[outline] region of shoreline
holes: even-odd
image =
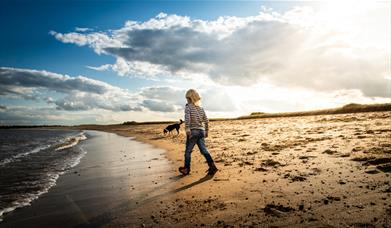
[[[34,200],[30,206],[18,209],[5,216],[4,221],[0,223],[0,227],[31,227],[31,225],[38,227],[93,227],[107,225],[119,215],[125,213],[135,214],[144,201],[155,195],[154,190],[165,191],[171,191],[170,180],[171,174],[169,162],[163,158],[164,151],[128,138],[111,133],[104,132],[84,131],[89,137],[80,146],[88,152],[76,166],[68,170],[57,179],[56,185],[51,188],[49,192]],[[127,223],[133,226],[139,224],[139,220],[134,218]],[[145,153],[135,153],[141,150]]]
[[[169,161],[176,162],[179,160],[176,156],[178,151],[182,149],[184,150],[184,145],[182,146],[183,148],[178,148],[181,146],[176,144],[172,144],[171,142],[163,141],[156,141],[160,139],[157,136],[156,139],[153,139],[149,138],[145,135],[128,133],[121,130],[114,130],[112,131],[107,131],[109,132],[117,134],[124,137],[130,137],[137,141],[151,145],[157,148],[165,150],[165,153],[166,157]]]
[[[179,141],[175,141],[173,142],[169,140],[164,140],[169,138],[159,134],[152,134],[145,132],[138,132],[128,131],[132,127],[120,125],[111,125],[109,126],[102,126],[94,127],[96,126],[82,127],[73,127],[70,129],[87,130],[92,130],[111,133],[116,134],[120,136],[129,138],[142,143],[150,145],[158,149],[162,149],[165,151],[165,155],[168,160],[169,161],[174,163],[178,166],[183,165],[181,161],[183,160],[183,156],[177,157],[178,153],[184,152],[185,146],[185,142],[183,138],[178,138]],[[162,126],[166,124],[147,124],[153,126]],[[184,134],[182,127],[179,134]],[[145,125],[138,125],[142,127]],[[175,136],[174,132],[173,139]],[[177,169],[174,170],[177,171]]]

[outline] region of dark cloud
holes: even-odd
[[[82,101],[73,100],[67,99],[62,99],[54,102],[56,105],[56,109],[60,110],[75,111],[83,111],[87,110],[92,109],[93,106],[86,103]]]
[[[22,107],[9,106],[6,110],[0,110],[0,125],[34,125],[57,124],[65,124],[67,125],[72,124],[76,124],[95,123],[97,115],[93,113],[91,114],[84,113],[81,115],[80,113],[66,112],[61,110],[57,110],[52,108]]]
[[[142,109],[136,106],[134,95],[127,91],[100,81],[95,80],[80,76],[78,77],[71,77],[66,75],[62,75],[50,72],[25,69],[10,68],[0,67],[0,94],[10,96],[16,96],[24,99],[37,100],[41,99],[47,103],[56,105],[56,109],[60,110],[75,111],[82,111],[94,109],[100,109],[116,111],[139,111]],[[63,96],[55,100],[50,97],[41,97],[40,92],[44,93],[48,91],[55,91]],[[133,100],[134,105],[130,105]]]
[[[108,91],[111,87],[110,85],[94,80],[84,77],[80,76],[76,77],[71,77],[66,75],[62,75],[45,71],[41,71],[26,69],[10,68],[4,67],[0,67],[0,77],[1,89],[0,93],[7,93],[7,88],[23,87],[28,88],[44,88],[55,91],[59,92],[63,92],[76,91],[93,93],[102,94]]]
[[[11,107],[6,109],[0,109],[0,125],[5,125],[10,124],[14,125],[35,124],[41,124],[47,120],[47,116],[44,114],[51,113],[47,110],[42,110],[41,108],[39,112],[37,109],[34,110],[30,108],[20,108],[22,107],[14,108]],[[54,110],[49,110],[52,111]]]
[[[39,95],[34,93],[34,92],[35,91],[30,88],[21,87],[18,85],[19,86],[5,85],[0,85],[0,95],[15,97],[20,97],[27,100],[37,100],[39,97]]]
[[[211,35],[196,31],[191,28],[176,27],[169,29],[154,29],[132,30],[125,33],[124,35],[127,39],[124,41],[125,47],[111,47],[102,49],[106,52],[112,55],[123,58],[130,62],[135,61],[149,62],[150,63],[164,66],[173,72],[185,69],[192,69],[195,63],[210,63],[210,61],[215,61],[217,53],[215,53],[215,48],[210,48],[220,46],[218,40]]]

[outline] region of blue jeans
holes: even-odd
[[[205,136],[205,131],[200,129],[192,129],[191,132],[191,137],[187,137],[186,143],[185,156],[185,167],[189,169],[190,169],[191,157],[191,153],[196,143],[201,153],[205,158],[208,163],[208,164],[212,164],[213,160],[206,147],[204,138]]]

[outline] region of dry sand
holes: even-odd
[[[183,159],[185,136],[183,128],[178,136],[163,136],[162,131],[166,124],[99,127],[100,130],[110,131],[126,136],[133,136],[138,140],[152,144],[167,151],[167,158],[174,162],[169,190],[158,192],[143,202],[143,206],[123,214],[104,226],[112,227],[134,225],[144,226],[181,227],[212,226],[223,227],[237,226],[270,227],[391,227],[391,177],[391,112],[365,113],[243,120],[216,121],[210,123],[210,131],[207,145],[220,171],[213,177],[205,176],[207,165],[196,147],[193,152],[192,171],[190,176],[183,177],[177,176],[177,167],[183,165]]]

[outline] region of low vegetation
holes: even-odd
[[[272,113],[254,112],[247,116],[243,116],[236,118],[239,119],[267,118],[278,117],[285,117],[302,116],[321,115],[342,114],[351,113],[370,112],[387,111],[391,111],[391,103],[377,104],[359,104],[351,103],[339,108],[327,109],[309,111],[295,112]]]

